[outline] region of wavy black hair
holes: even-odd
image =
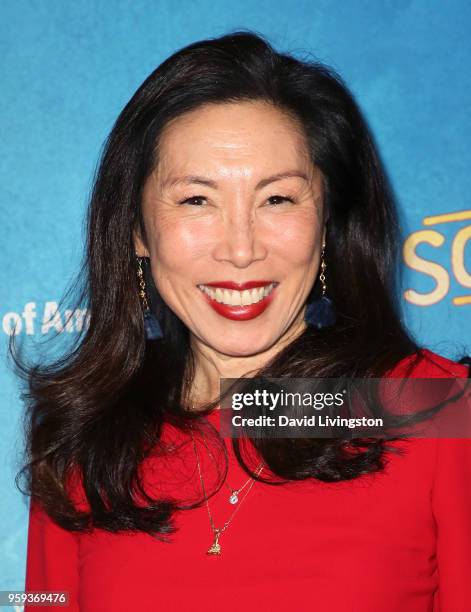
[[[399,286],[401,232],[393,194],[365,119],[340,75],[319,61],[276,52],[263,36],[244,30],[190,44],[169,57],[144,81],[122,111],[108,136],[95,178],[86,221],[86,252],[71,291],[80,290],[78,302],[87,308],[88,322],[68,353],[49,363],[28,363],[9,349],[27,388],[22,397],[26,404],[27,460],[18,478],[24,477],[27,490],[62,528],[79,531],[97,527],[112,531],[139,530],[163,539],[172,531],[172,513],[184,506],[175,500],[154,498],[144,486],[140,467],[158,446],[166,420],[187,433],[189,424],[201,423],[217,402],[205,405],[200,413],[184,410],[195,371],[188,329],[160,298],[147,266],[145,272],[151,307],[162,323],[164,339],[145,341],[133,238],[134,229],[145,235],[141,204],[144,183],[159,161],[159,137],[168,122],[205,104],[256,100],[268,102],[296,119],[305,134],[312,160],[323,173],[328,218],[325,253],[329,294],[336,306],[337,324],[324,330],[310,327],[255,374],[266,377],[380,378],[406,356],[418,355],[419,347],[400,321]],[[273,477],[267,484],[311,478],[334,482],[382,469],[386,450],[383,438],[359,442],[354,460],[343,439],[232,439],[233,449],[243,469],[258,480],[248,458],[251,449],[264,459]],[[74,474],[79,474],[87,506],[81,509],[72,501],[69,485]],[[318,296],[320,288],[317,280],[308,299]],[[224,441],[219,437],[218,448],[227,459]]]

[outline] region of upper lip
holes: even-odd
[[[273,283],[278,284],[276,281],[268,280],[254,280],[241,283],[239,283],[232,281],[218,281],[206,283],[202,283],[202,285],[210,287],[237,290],[241,291],[247,289],[251,289],[268,285]]]

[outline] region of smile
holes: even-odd
[[[276,283],[272,283],[266,286],[243,291],[218,288],[211,288],[204,285],[199,285],[199,288],[207,294],[211,299],[224,304],[232,306],[251,305],[259,302],[271,293]]]
[[[202,284],[198,285],[198,287],[205,297],[210,306],[220,315],[233,320],[248,320],[259,316],[268,306],[272,300],[274,290],[279,283],[275,282],[271,282],[262,286],[241,290],[210,286]]]

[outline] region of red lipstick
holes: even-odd
[[[264,312],[271,302],[278,283],[274,281],[250,281],[243,283],[236,283],[232,281],[223,281],[219,282],[206,283],[203,285],[214,288],[222,288],[242,291],[243,290],[266,286],[274,283],[275,285],[268,295],[255,304],[234,306],[218,302],[214,300],[206,293],[202,290],[202,295],[209,305],[220,315],[226,318],[239,321],[252,319],[258,316]]]

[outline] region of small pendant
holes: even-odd
[[[229,501],[231,504],[235,504],[238,503],[239,499],[237,493],[235,492],[234,491],[230,497],[229,496]]]
[[[220,555],[221,553],[221,547],[218,541],[219,537],[219,532],[216,532],[214,541],[208,550],[206,554],[211,555]]]

